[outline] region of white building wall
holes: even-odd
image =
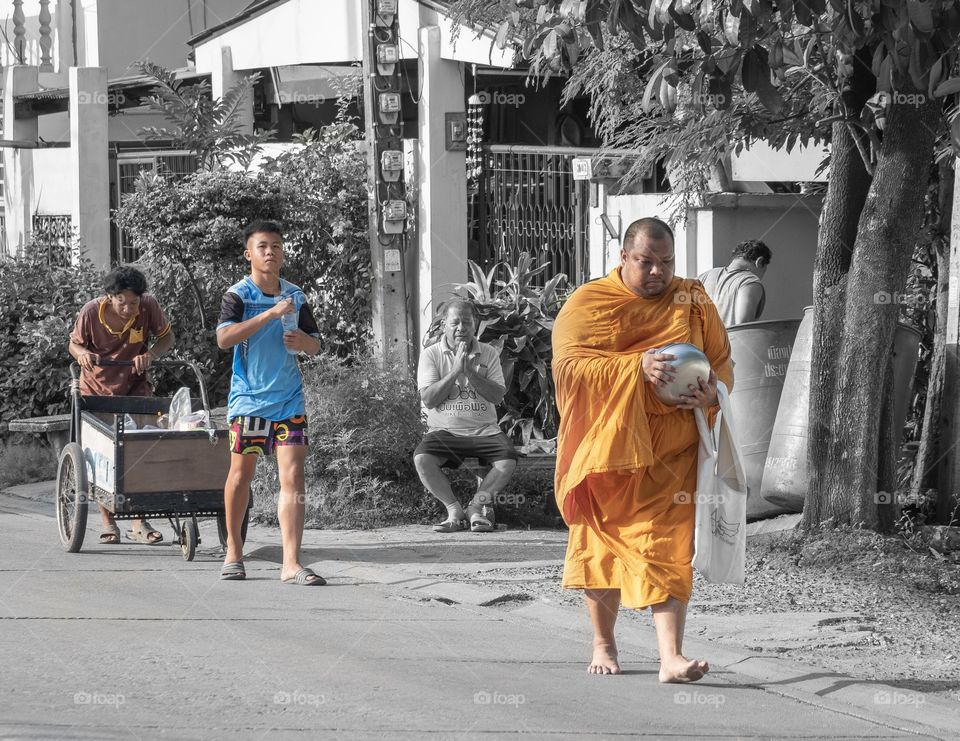
[[[196,69],[209,74],[216,68],[221,48],[227,47],[232,50],[233,69],[239,71],[266,67],[305,64],[347,64],[361,60],[366,36],[361,21],[361,6],[357,0],[290,0],[196,46]],[[440,54],[442,58],[480,64],[509,67],[514,53],[493,48],[489,37],[476,38],[476,31],[462,27],[455,46],[449,22],[422,6],[415,0],[401,0],[398,9],[400,32],[400,54],[403,59],[416,59],[418,55],[418,35],[421,25],[437,25],[440,29]]]
[[[74,185],[71,179],[64,174],[70,170],[71,154],[69,146],[34,150],[34,176],[36,184],[30,204],[30,212],[45,215],[70,215],[74,196]]]

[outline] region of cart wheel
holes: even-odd
[[[199,538],[197,525],[193,517],[185,519],[181,531],[180,543],[183,556],[186,561],[192,561],[195,555]]]
[[[67,552],[75,553],[80,551],[85,535],[88,504],[88,488],[85,462],[82,449],[78,443],[71,442],[64,447],[59,459],[56,484],[56,493],[57,521],[61,543]]]
[[[225,512],[219,512],[216,517],[219,540],[222,547],[225,548],[227,544],[227,532],[225,516]],[[249,520],[251,508],[249,504],[247,510],[245,511],[241,529],[241,537],[244,542],[246,539]]]

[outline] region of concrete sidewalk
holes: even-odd
[[[17,536],[3,540],[0,594],[6,617],[32,634],[57,615],[121,627],[115,620],[151,622],[168,613],[183,621],[181,601],[201,592],[232,600],[201,608],[241,630],[242,622],[269,620],[266,613],[283,605],[333,620],[329,637],[342,647],[353,637],[339,634],[338,620],[363,622],[370,613],[391,624],[402,644],[378,635],[374,659],[357,649],[347,654],[343,671],[376,677],[378,669],[366,663],[390,661],[422,647],[422,661],[409,657],[412,682],[441,706],[422,709],[422,716],[403,715],[403,723],[382,725],[377,712],[358,715],[350,704],[351,727],[322,725],[276,725],[275,707],[262,708],[250,719],[242,712],[244,726],[259,738],[258,717],[267,714],[272,730],[323,732],[383,736],[495,737],[523,732],[538,738],[544,735],[723,737],[883,738],[918,735],[933,738],[960,738],[960,707],[953,702],[778,659],[760,657],[736,645],[685,639],[687,654],[708,658],[713,670],[704,682],[686,686],[664,686],[655,682],[656,644],[652,628],[623,620],[617,631],[628,682],[640,682],[623,697],[628,704],[595,721],[581,699],[604,705],[627,688],[621,679],[592,677],[580,684],[590,639],[584,610],[518,594],[517,588],[498,578],[485,585],[478,575],[510,569],[550,569],[563,560],[566,532],[508,530],[484,535],[464,533],[438,537],[423,526],[403,526],[370,531],[306,531],[303,559],[336,586],[354,585],[359,589],[298,590],[273,584],[279,560],[278,531],[251,525],[245,554],[251,578],[241,591],[227,590],[215,578],[219,559],[215,528],[203,522],[200,561],[184,564],[175,548],[99,547],[92,529],[82,554],[62,554],[50,516],[51,484],[14,489],[20,499],[0,497],[0,517]],[[444,708],[458,718],[464,702],[456,666],[471,665],[472,725],[444,724]],[[441,618],[425,636],[407,633],[404,605],[422,605]],[[0,736],[37,737],[30,713],[19,715],[0,711]],[[89,591],[91,579],[101,597],[70,612],[56,587]],[[522,727],[499,724],[508,699],[517,710],[522,696],[527,707]],[[276,692],[313,698],[307,672]],[[231,687],[243,682],[226,660],[204,648],[203,656],[226,672]],[[397,712],[394,701],[367,698],[365,707],[388,714]],[[29,579],[32,593],[11,595],[9,578]],[[103,647],[112,662],[126,653],[113,635]],[[210,692],[194,701],[210,703],[215,718],[228,711]],[[158,660],[184,651],[175,643],[155,645]],[[128,586],[119,592],[102,579],[105,572]],[[361,681],[344,678],[355,694],[371,689]],[[270,650],[287,655],[292,646],[269,640]],[[186,593],[171,596],[169,570]],[[639,716],[629,713],[629,696],[641,701]],[[156,604],[142,598],[142,589],[162,597]],[[495,664],[481,671],[473,665],[478,658]],[[202,722],[203,712],[189,711],[190,723]],[[532,713],[534,704],[551,711],[544,716]],[[194,737],[182,723],[177,737]],[[169,542],[170,528],[155,521]],[[447,654],[435,652],[438,635]],[[286,711],[303,711],[292,699]],[[77,709],[70,707],[64,717],[67,724]],[[170,700],[158,693],[154,701],[162,705]],[[714,618],[691,615],[691,623]],[[195,678],[183,676],[182,681],[195,687]],[[23,692],[14,688],[14,699],[24,700]],[[116,737],[130,735],[111,725]],[[490,718],[479,713],[489,703]],[[436,682],[452,671],[450,681]],[[11,690],[4,680],[0,692]]]

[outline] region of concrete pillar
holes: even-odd
[[[80,251],[98,266],[109,267],[111,260],[110,242],[107,71],[106,67],[70,67],[69,75],[70,140],[71,144],[70,177],[74,185],[71,213],[74,234],[78,236]]]
[[[419,51],[421,70],[421,96],[418,115],[418,136],[420,144],[418,167],[419,179],[419,278],[417,324],[418,340],[422,338],[437,305],[449,297],[453,282],[462,283],[468,278],[467,263],[467,186],[465,162],[466,151],[447,151],[445,144],[445,113],[465,111],[464,89],[458,63],[440,57],[440,28],[436,26],[420,28]]]
[[[29,242],[32,225],[31,216],[34,198],[34,181],[33,150],[29,148],[18,148],[4,147],[2,151],[4,164],[5,236],[6,249],[9,254],[17,254]],[[38,121],[36,116],[20,119],[15,118],[15,102],[16,96],[38,90],[38,68],[29,66],[14,66],[6,68],[3,93],[3,139],[34,143],[38,141]]]
[[[247,75],[235,72],[233,68],[231,47],[222,47],[218,58],[214,56],[214,63],[211,72],[211,92],[214,100],[221,99],[227,91]],[[254,128],[254,105],[252,92],[249,92],[238,111],[238,117],[240,124],[239,134],[253,134]]]

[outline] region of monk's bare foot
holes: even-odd
[[[620,667],[618,661],[618,653],[615,644],[611,643],[601,643],[595,642],[592,660],[588,668],[588,673],[593,674],[617,674],[621,673]]]
[[[689,660],[681,655],[677,655],[673,658],[661,661],[658,680],[662,683],[685,683],[698,681],[710,670],[707,661]]]

